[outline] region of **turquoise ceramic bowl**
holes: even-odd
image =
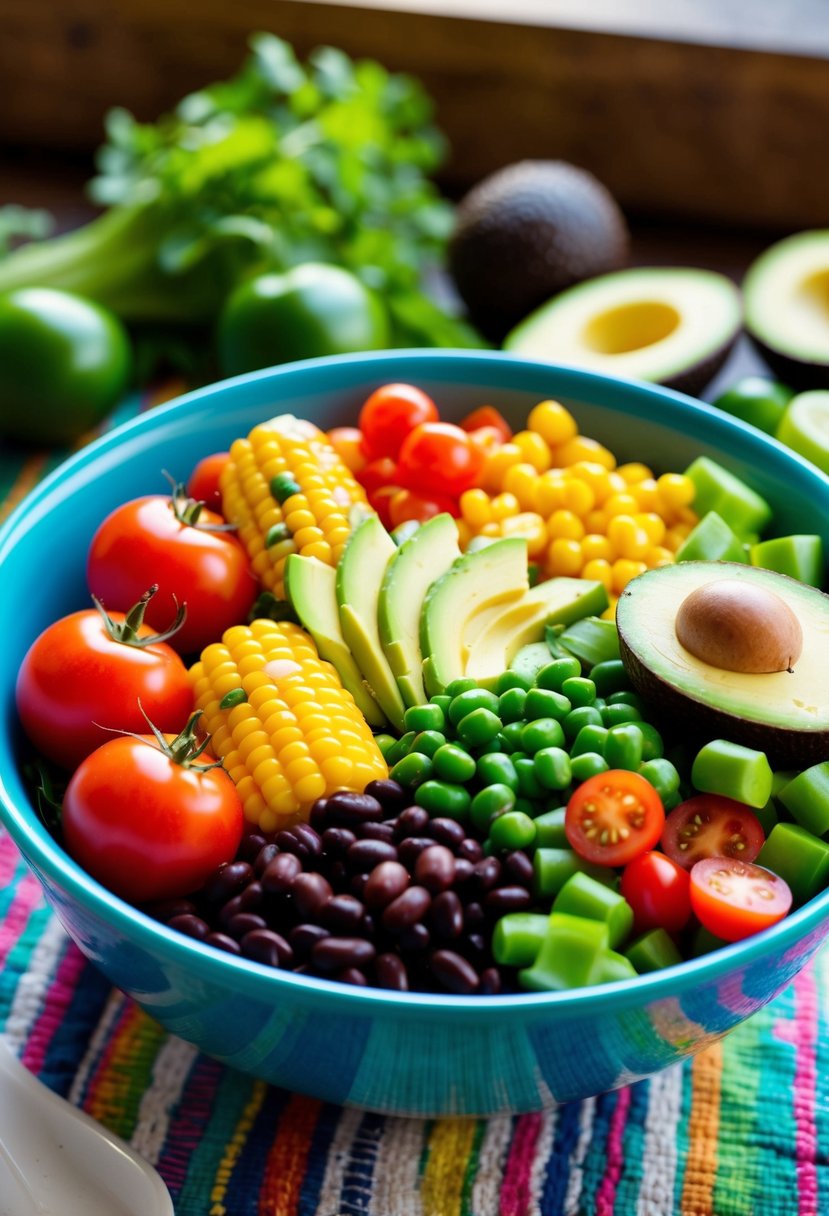
[[[0,800],[3,821],[39,879],[58,916],[86,956],[164,1026],[224,1062],[276,1084],[326,1100],[395,1114],[429,1116],[525,1112],[607,1091],[670,1066],[724,1035],[780,992],[814,953],[829,929],[829,890],[769,931],[698,960],[646,977],[568,993],[467,998],[363,990],[274,970],[213,951],[150,920],[103,889],[71,861],[40,823],[20,774],[13,692],[16,672],[30,642],[55,616],[87,605],[83,565],[89,540],[104,514],[127,498],[164,489],[161,468],[187,475],[194,462],[278,411],[291,411],[326,427],[351,420],[369,391],[388,381],[411,381],[431,393],[449,420],[482,403],[492,403],[519,426],[537,401],[555,396],[573,410],[584,432],[605,441],[621,459],[644,459],[658,469],[680,470],[698,453],[721,460],[775,504],[778,531],[820,531],[829,545],[829,479],[757,430],[672,392],[493,353],[418,352],[344,357],[287,366],[207,387],[129,423],[80,452],[40,485],[0,532],[0,709]]]

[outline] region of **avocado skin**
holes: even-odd
[[[665,387],[697,398],[713,380],[725,363],[732,351],[739,336],[739,330],[735,330],[718,350],[705,359],[691,366],[674,377],[659,382]]]
[[[470,191],[458,205],[455,230],[448,246],[449,271],[471,318],[489,340],[499,342],[522,319],[556,293],[583,280],[626,266],[629,254],[629,233],[622,213],[609,191],[587,171],[562,161],[521,161],[489,175]]]
[[[770,346],[748,331],[748,337],[764,361],[781,381],[796,391],[807,391],[813,389],[829,389],[829,364],[811,363],[795,359]]]

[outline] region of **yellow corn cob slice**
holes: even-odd
[[[211,749],[222,761],[238,789],[247,820],[267,833],[305,819],[315,799],[343,789],[361,791],[370,780],[387,777],[389,771],[370,729],[332,665],[320,659],[312,639],[297,624],[258,619],[247,625],[233,626],[224,633],[221,643],[210,644],[190,670],[197,709],[202,710],[201,727],[212,736]]]
[[[255,427],[247,437],[235,440],[220,482],[225,519],[237,526],[239,539],[248,553],[254,571],[263,585],[279,598],[284,598],[284,565],[289,554],[296,552],[336,566],[351,532],[354,506],[370,511],[364,491],[323,433],[314,424],[283,414]]]

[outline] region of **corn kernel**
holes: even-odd
[[[574,577],[579,575],[583,562],[579,541],[565,538],[557,538],[548,546],[546,564],[547,568],[552,576],[565,576]]]
[[[648,534],[644,528],[639,525],[631,515],[618,514],[610,518],[607,529],[607,537],[617,557],[643,560],[650,544]]]
[[[608,560],[601,558],[596,558],[585,563],[580,572],[580,578],[599,581],[604,585],[609,593],[612,588],[613,577],[611,565]]]
[[[501,490],[505,474],[508,468],[515,464],[521,463],[523,459],[520,449],[514,443],[505,443],[486,456],[481,477],[482,487],[490,493],[497,493]]]
[[[645,559],[649,569],[674,564],[675,560],[674,555],[671,550],[664,546],[654,545],[648,552]]]
[[[489,496],[484,490],[476,488],[465,491],[460,497],[459,504],[462,519],[473,529],[477,530],[492,519],[491,501]]]
[[[549,471],[536,479],[533,500],[533,508],[543,517],[548,517],[554,510],[566,506],[567,483],[561,473],[556,471]]]
[[[612,563],[612,590],[618,596],[632,579],[645,572],[647,568],[645,562],[624,558],[620,558]]]
[[[582,538],[581,545],[582,558],[586,562],[594,560],[609,560],[613,555],[612,547],[606,535],[599,533],[588,533]]]
[[[640,462],[629,462],[618,466],[617,471],[627,484],[631,484],[640,483],[648,478],[652,479],[652,473],[649,467]]]
[[[609,519],[617,515],[624,515],[631,516],[637,512],[638,508],[638,504],[636,498],[632,495],[628,493],[612,493],[605,501],[601,507]]]
[[[640,513],[635,514],[634,518],[638,525],[644,529],[648,536],[649,541],[653,545],[660,545],[665,535],[666,527],[664,520],[655,512],[644,513]]]
[[[586,516],[596,506],[596,495],[591,486],[584,480],[574,477],[570,477],[565,481],[564,490],[564,507],[568,510],[573,512],[580,517]]]
[[[609,471],[600,464],[589,460],[579,460],[570,465],[568,469],[568,476],[584,481],[592,490],[598,507],[611,492],[611,487]]]
[[[549,445],[540,434],[532,430],[526,430],[515,433],[512,441],[522,454],[522,461],[531,464],[539,474],[549,469],[551,464],[551,450]]]
[[[538,433],[550,447],[560,446],[572,439],[578,432],[577,424],[568,410],[560,403],[554,400],[546,400],[536,405],[529,414],[527,425],[530,430]]]
[[[541,554],[546,546],[548,538],[548,531],[541,516],[533,512],[523,512],[502,521],[502,533],[504,537],[518,536],[526,539],[528,556],[533,559]]]
[[[491,501],[492,522],[499,522],[517,514],[520,509],[519,501],[514,493],[503,492],[495,496]]]
[[[658,511],[659,496],[656,479],[648,478],[634,484],[629,488],[636,498],[641,512],[654,512]]]
[[[501,488],[516,499],[519,505],[517,509],[533,509],[536,499],[536,490],[539,474],[535,467],[531,464],[524,462],[510,466],[505,472]]]
[[[547,532],[550,539],[565,538],[571,540],[579,541],[585,536],[585,527],[582,519],[571,510],[561,509],[552,513],[547,520]]]
[[[688,506],[692,503],[695,495],[694,483],[684,474],[667,473],[660,476],[657,480],[657,489],[660,496],[671,509],[677,509],[681,507]]]
[[[585,461],[598,464],[607,470],[615,469],[616,463],[615,457],[609,450],[597,441],[582,435],[578,435],[566,443],[556,447],[553,451],[554,462],[557,466],[564,467],[580,462]]]

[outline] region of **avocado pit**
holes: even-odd
[[[693,591],[682,601],[676,616],[675,628],[678,641],[698,659],[722,670],[745,673],[765,674],[792,670],[802,651],[803,637],[799,620],[785,600],[767,587],[752,586],[730,579],[719,579],[704,584]]]

